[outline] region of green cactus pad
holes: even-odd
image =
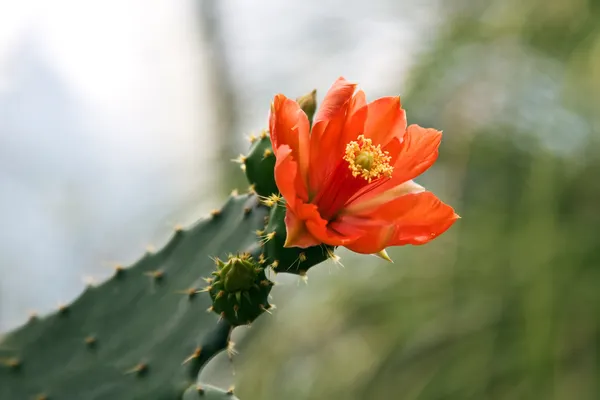
[[[285,217],[286,211],[285,200],[281,199],[272,206],[267,226],[264,232],[266,239],[264,246],[264,254],[268,264],[272,266],[273,270],[278,273],[282,272],[303,275],[313,266],[329,258],[334,257],[334,247],[325,245],[315,246],[303,249],[295,247],[287,248],[283,247],[287,235],[285,223]]]
[[[268,296],[274,283],[267,279],[263,267],[248,254],[243,254],[239,256],[229,256],[227,263],[216,258],[217,271],[213,272],[214,280],[208,281],[210,285],[207,289],[213,302],[213,311],[234,326],[249,324],[264,312],[269,310],[271,306],[268,302]]]
[[[224,390],[210,385],[202,384],[196,384],[189,387],[185,392],[183,396],[182,400],[240,400],[233,394],[233,390]]]
[[[279,193],[274,176],[275,159],[269,135],[265,130],[257,138],[253,138],[253,143],[247,156],[243,158],[247,179],[253,186],[256,193],[261,196],[266,197],[270,195]]]
[[[154,254],[148,253],[129,268],[117,268],[113,277],[97,287],[88,287],[83,294],[70,305],[61,307],[53,314],[43,318],[32,318],[28,323],[5,336],[0,344],[0,399],[23,400],[42,398],[61,400],[84,400],[181,399],[186,388],[195,382],[200,368],[215,354],[227,346],[231,325],[205,310],[211,305],[209,296],[197,294],[215,267],[211,257],[225,257],[230,253],[240,253],[256,247],[256,230],[263,228],[268,209],[259,205],[255,195],[230,197],[222,210],[213,212],[209,218],[199,222],[188,230],[178,229],[165,247]]]

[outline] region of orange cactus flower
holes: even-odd
[[[369,254],[383,252],[386,247],[410,244],[417,245],[427,243],[447,230],[459,217],[452,208],[412,180],[430,167],[437,159],[442,133],[434,129],[426,129],[414,124],[407,127],[405,111],[401,107],[399,97],[384,97],[367,104],[364,92],[343,78],[339,78],[328,91],[314,118],[312,130],[307,116],[296,102],[280,94],[276,95],[271,106],[269,125],[272,145],[276,156],[275,180],[287,206],[285,221],[287,230],[286,247],[307,247],[322,244],[345,247],[357,253]]]

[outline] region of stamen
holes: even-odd
[[[384,176],[389,178],[392,174],[393,168],[389,163],[391,159],[387,151],[382,151],[380,145],[374,146],[371,139],[365,138],[364,135],[359,135],[356,141],[352,141],[347,144],[344,158],[343,159],[349,163],[349,168],[352,172],[352,176],[356,177],[360,176],[369,182]]]

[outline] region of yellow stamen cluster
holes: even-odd
[[[349,167],[354,177],[360,176],[369,182],[384,176],[389,178],[392,174],[393,168],[389,163],[391,159],[387,151],[382,151],[380,145],[374,146],[371,139],[365,138],[364,135],[359,135],[356,141],[352,141],[347,144],[344,159],[349,163]]]

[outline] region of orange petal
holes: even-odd
[[[311,150],[309,178],[309,186],[311,194],[315,194],[319,191],[328,172],[333,170],[341,158],[339,146],[346,120],[346,116],[356,85],[348,82],[343,78],[339,78],[332,86],[327,93],[324,100],[315,117],[310,139],[310,146]]]
[[[408,127],[404,137],[401,149],[394,165],[394,173],[392,179],[394,186],[414,178],[426,171],[436,160],[438,156],[438,150],[442,136],[442,132],[434,129],[423,128],[414,124]]]
[[[349,115],[351,115],[361,108],[367,105],[366,98],[366,96],[363,90],[358,90],[354,95],[350,103],[348,111]]]
[[[295,213],[289,203],[286,206],[286,213],[285,220],[287,235],[284,247],[296,247],[305,248],[321,244],[321,242],[311,235],[306,226],[305,221],[301,220]]]
[[[368,114],[364,129],[365,137],[372,139],[375,145],[379,144],[383,147],[389,143],[392,138],[396,137],[400,138],[406,130],[406,116],[405,111],[401,108],[400,97],[383,97],[372,102],[367,105],[368,109]]]
[[[357,200],[351,202],[343,209],[342,214],[347,215],[357,215],[376,208],[397,198],[408,194],[419,193],[425,191],[425,188],[412,180],[409,180],[376,196],[368,198],[367,196],[357,197]]]
[[[409,244],[418,245],[426,243],[446,231],[459,217],[451,207],[441,201],[430,191],[402,196],[388,203],[369,213],[341,217],[339,222],[356,226],[365,230],[366,234],[351,245],[346,247],[358,252],[375,253],[386,247]]]
[[[287,145],[282,145],[275,149],[276,162],[274,172],[275,180],[277,187],[289,206],[295,207],[295,205],[297,194],[296,186],[297,168],[297,163],[293,160],[291,148]]]
[[[372,229],[360,238],[345,247],[357,253],[366,254],[374,254],[380,252],[386,248],[394,233],[394,226],[383,226],[377,229]]]
[[[328,226],[328,221],[324,220],[320,215],[315,204],[302,204],[302,206],[295,209],[297,216],[305,221],[306,227],[312,236],[317,239],[319,243],[323,243],[333,246],[343,246],[355,240],[360,235],[356,234],[352,235],[347,235],[335,231]]]
[[[396,222],[396,231],[394,236],[388,245],[393,246],[410,244],[417,245],[424,244],[432,240],[450,228],[459,217],[451,207],[443,202],[432,193],[426,192],[408,195],[402,197],[381,207],[379,213],[388,213],[388,217],[394,215],[393,207],[403,208],[408,206],[408,203],[412,203],[409,209],[401,213],[401,217]],[[407,198],[403,201],[403,197]]]
[[[307,116],[301,109],[297,102],[287,98],[281,94],[276,95],[272,104],[269,123],[272,144],[275,151],[282,145],[286,145],[290,147],[293,159],[298,163],[297,187],[298,195],[302,198],[307,199],[308,164],[310,159],[309,149],[309,124]]]
[[[314,118],[314,122],[315,126],[319,122],[324,121],[328,121],[338,115],[340,110],[344,107],[351,98],[357,84],[348,82],[343,77],[339,77],[334,83],[325,95],[325,97]]]

